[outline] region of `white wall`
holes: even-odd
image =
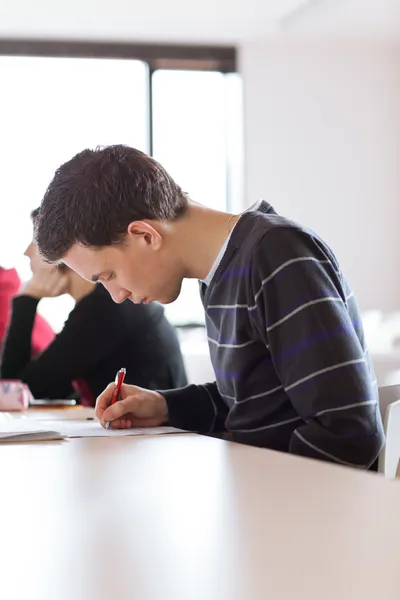
[[[241,65],[244,82],[247,204],[262,196],[272,202],[280,213],[300,221],[314,229],[330,243],[340,260],[348,280],[356,291],[361,308],[400,309],[400,270],[396,268],[400,253],[400,48],[392,43],[360,41],[335,42],[303,40],[279,40],[242,46]]]

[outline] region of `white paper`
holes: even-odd
[[[97,420],[48,420],[41,419],[40,422],[26,418],[6,419],[0,423],[0,442],[11,441],[26,441],[54,439],[62,439],[68,437],[112,437],[154,435],[185,433],[185,431],[169,427],[142,428],[122,429],[104,429]]]
[[[41,426],[59,431],[66,437],[116,437],[129,436],[152,435],[156,435],[180,433],[185,433],[184,431],[170,427],[139,428],[123,429],[104,429],[98,421],[85,421],[71,420],[69,421],[59,421],[55,422],[49,421],[41,421]]]

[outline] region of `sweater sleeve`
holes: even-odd
[[[189,385],[182,389],[163,391],[159,392],[165,397],[167,403],[169,415],[169,424],[175,427],[201,433],[221,432],[225,430],[224,424],[228,413],[228,409],[219,393],[216,382],[199,385]]]
[[[301,421],[291,436],[290,452],[297,454],[367,469],[377,457],[384,441],[381,418],[379,413],[377,388],[372,366],[364,346],[361,320],[354,298],[343,279],[335,258],[324,244],[306,232],[292,228],[276,228],[266,234],[257,247],[252,260],[251,296],[253,304],[250,314],[255,327],[269,350],[276,371],[283,387]]]
[[[27,384],[35,398],[63,398],[71,393],[71,381],[85,376],[87,371],[118,345],[125,334],[125,328],[116,321],[116,312],[108,319],[101,319],[102,307],[89,297],[83,299],[70,314],[61,332],[42,354],[31,360],[31,337],[38,301],[28,296],[20,296],[13,299],[11,320],[5,342],[1,367],[1,378],[19,378]],[[94,313],[99,318],[94,318]]]
[[[1,369],[1,377],[10,379],[15,378],[21,367],[30,362],[32,351],[32,334],[39,300],[29,296],[17,296],[12,301],[12,306],[11,317],[6,334],[2,356]]]
[[[69,396],[72,392],[71,380],[55,379],[51,386],[52,395],[41,394],[42,390],[46,388],[47,371],[46,362],[42,361],[32,360],[32,336],[37,312],[38,300],[29,296],[17,296],[12,301],[11,317],[4,344],[1,365],[1,378],[6,379],[20,379],[26,383],[35,397],[44,397],[63,398]],[[43,379],[38,386],[36,383],[36,374]],[[49,374],[50,380],[53,374]]]

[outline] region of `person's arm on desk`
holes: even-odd
[[[53,283],[58,281],[57,285],[52,285],[52,268],[48,265],[39,267],[50,271],[40,285],[37,276],[39,269],[35,269],[36,274],[20,291],[20,296],[14,299],[11,322],[5,343],[1,368],[1,377],[11,379],[20,379],[27,384],[35,398],[65,398],[73,392],[70,382],[82,378],[125,340],[126,332],[119,311],[108,311],[108,298],[89,293],[76,303],[75,307],[69,315],[61,331],[54,340],[39,356],[31,358],[31,334],[38,303],[42,297],[53,297],[63,291],[65,282],[63,273],[56,270]]]
[[[45,297],[56,297],[64,293],[66,282],[65,276],[54,267],[47,265],[45,273],[41,272],[33,276],[31,280],[22,285],[17,295],[12,301],[12,309],[10,322],[4,344],[1,365],[1,377],[5,379],[21,379],[31,385],[30,369],[32,364],[38,363],[32,359],[32,337],[39,300]],[[72,392],[70,382],[59,381],[57,388],[60,398]],[[46,380],[43,373],[37,373],[42,386]]]
[[[159,392],[152,391],[126,384],[122,386],[121,393],[122,400],[110,406],[115,383],[111,383],[99,397],[96,404],[96,415],[104,427],[107,422],[112,422],[111,428],[150,427],[155,427],[167,423],[171,426],[201,433],[210,433],[224,430],[224,423],[228,410],[218,391],[216,383],[212,383],[201,385],[190,385],[184,388]]]

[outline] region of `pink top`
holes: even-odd
[[[0,346],[1,346],[7,331],[8,324],[11,316],[11,303],[12,299],[17,293],[20,286],[21,282],[16,269],[4,269],[0,267]],[[41,315],[37,314],[35,320],[32,336],[32,347],[33,357],[40,353],[54,340],[55,335],[51,327]]]

